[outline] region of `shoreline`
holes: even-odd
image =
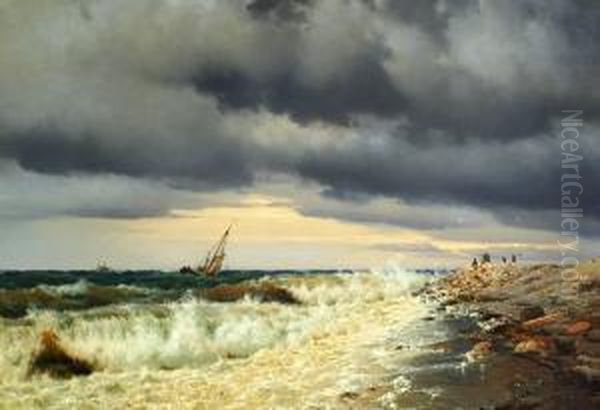
[[[435,319],[445,321],[451,327],[462,321],[468,324],[456,332],[455,337],[435,346],[431,346],[431,352],[420,359],[421,365],[439,362],[449,364],[461,357],[468,364],[459,371],[444,369],[413,376],[413,383],[420,388],[437,387],[439,391],[424,408],[443,408],[452,405],[467,409],[600,409],[600,262],[590,261],[578,266],[579,281],[565,281],[561,275],[562,269],[559,265],[543,264],[539,265],[487,264],[474,268],[467,268],[433,281],[420,290],[419,294],[437,313]],[[407,393],[397,401],[398,408],[411,405],[411,394]]]
[[[558,265],[537,265],[489,264],[415,282],[401,274],[388,277],[367,274],[347,277],[314,276],[275,279],[273,283],[292,289],[304,303],[296,306],[284,303],[262,304],[260,298],[238,298],[239,286],[222,285],[215,290],[240,303],[225,303],[209,306],[223,310],[221,317],[235,323],[231,314],[257,319],[248,329],[282,321],[297,323],[298,319],[311,321],[321,316],[310,316],[330,307],[327,326],[309,329],[298,345],[269,344],[257,351],[239,355],[227,345],[221,350],[223,361],[206,367],[189,370],[159,366],[154,371],[153,380],[139,387],[134,379],[142,374],[134,368],[126,370],[116,364],[116,372],[99,372],[88,378],[73,378],[66,386],[78,386],[77,399],[107,383],[118,383],[121,391],[111,399],[128,407],[139,406],[139,395],[154,394],[157,381],[170,387],[156,396],[157,404],[176,392],[193,407],[199,398],[215,404],[236,406],[241,397],[227,393],[227,384],[234,379],[236,385],[263,386],[266,390],[244,392],[244,398],[256,406],[274,404],[281,398],[283,407],[299,396],[311,403],[323,402],[324,397],[317,399],[323,386],[328,386],[327,400],[333,408],[440,409],[506,410],[511,409],[600,409],[600,263],[589,262],[579,267],[580,281],[565,283]],[[179,330],[174,318],[204,317],[203,302],[178,307],[171,315],[150,316],[152,323],[159,320],[158,331],[167,325]],[[67,350],[91,359],[97,352],[87,336],[62,330]],[[269,372],[272,383],[267,389],[259,375]],[[107,340],[116,353],[120,354],[120,340]],[[83,326],[90,317],[73,312]],[[104,355],[105,363],[119,363],[113,357]],[[193,358],[200,358],[194,350],[182,352]],[[346,365],[344,372],[334,371],[341,361]],[[119,320],[107,315],[102,320]],[[180,389],[184,377],[187,388]],[[235,330],[229,324],[222,329]],[[392,277],[396,286],[389,286]],[[63,385],[53,381],[50,386]],[[347,295],[353,289],[355,296]]]

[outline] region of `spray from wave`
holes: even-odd
[[[387,348],[382,344],[389,336],[385,331],[422,314],[422,308],[409,294],[426,280],[422,275],[394,269],[385,269],[374,272],[283,276],[263,279],[288,290],[302,304],[261,303],[250,295],[232,303],[214,303],[187,293],[176,301],[149,304],[119,303],[80,311],[40,310],[30,311],[23,321],[0,321],[0,342],[3,352],[0,356],[0,397],[3,388],[22,382],[30,353],[35,347],[38,335],[45,329],[55,329],[64,345],[78,356],[98,363],[102,377],[132,377],[139,372],[154,371],[169,379],[193,372],[196,376],[211,381],[197,387],[210,397],[212,384],[246,383],[250,389],[253,383],[264,384],[264,374],[279,375],[280,381],[271,380],[270,389],[280,386],[291,376],[283,371],[280,361],[285,358],[287,365],[304,378],[297,388],[302,390],[312,383],[328,387],[330,395],[334,391],[355,388],[370,379],[369,372],[378,374],[389,370],[390,363]],[[69,296],[87,294],[93,285],[82,282],[71,286],[44,290]]]

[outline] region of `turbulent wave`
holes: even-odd
[[[114,287],[93,285],[83,280],[72,284],[55,286],[41,285],[32,288],[18,289],[0,289],[0,316],[8,318],[16,318],[25,317],[29,312],[39,310],[54,310],[58,311],[87,309],[95,307],[121,303],[138,302],[155,302],[168,297],[177,298],[178,294],[163,292],[163,294],[153,293],[145,289],[122,285]]]
[[[0,322],[0,398],[4,389],[23,380],[26,366],[39,334],[45,329],[53,328],[69,350],[98,364],[102,375],[130,375],[148,371],[177,371],[172,375],[183,375],[185,371],[199,372],[196,377],[212,374],[216,382],[228,383],[227,378],[245,377],[254,378],[257,372],[278,372],[280,360],[285,359],[308,377],[320,366],[329,366],[321,376],[343,390],[364,382],[366,371],[359,366],[385,368],[388,359],[379,361],[377,354],[386,355],[376,349],[360,350],[384,337],[384,329],[412,318],[420,311],[409,292],[426,280],[422,275],[401,271],[383,271],[379,272],[271,276],[262,280],[287,289],[301,304],[262,303],[248,296],[233,303],[215,303],[200,298],[189,292],[180,294],[178,299],[148,304],[128,303],[109,304],[82,311],[53,309],[33,310],[21,321],[7,320]],[[40,287],[21,291],[68,298],[88,297],[91,291],[109,292],[84,281],[70,285],[55,287]],[[128,295],[139,299],[149,292],[129,287],[113,287],[109,289],[127,300]],[[341,373],[351,374],[341,382],[332,375]]]
[[[90,284],[87,280],[83,279],[71,284],[60,285],[56,286],[46,285],[39,285],[36,287],[47,293],[60,296],[77,296],[82,295],[88,292],[90,288]]]
[[[101,272],[91,271],[25,271],[21,272],[0,272],[0,317],[13,318],[25,317],[30,310],[79,310],[124,303],[150,304],[171,302],[179,300],[193,290],[208,297],[212,295],[217,297],[234,296],[236,289],[243,294],[245,285],[235,286],[267,277],[273,278],[300,273],[287,271],[268,272],[260,271],[236,271],[226,272],[216,278],[208,278],[171,272],[149,271]],[[207,290],[230,286],[230,292],[201,292]],[[259,291],[257,296],[267,299],[283,295],[270,295]]]

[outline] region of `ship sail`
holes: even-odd
[[[222,268],[226,254],[225,251],[226,241],[227,241],[231,226],[229,226],[224,233],[220,239],[211,250],[207,255],[204,264],[198,268],[198,271],[203,272],[207,276],[215,276],[219,273]]]
[[[181,273],[201,275],[202,274],[211,277],[216,276],[222,268],[226,254],[225,252],[225,248],[231,227],[231,224],[225,231],[217,243],[211,248],[207,254],[203,264],[200,265],[194,269],[188,266],[185,266],[180,269]]]

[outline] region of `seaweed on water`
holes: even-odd
[[[58,336],[52,329],[46,329],[41,333],[40,338],[39,345],[33,353],[29,363],[27,375],[30,377],[36,374],[46,374],[52,377],[59,378],[69,378],[73,376],[84,376],[89,375],[96,370],[95,364],[70,352],[62,345]]]
[[[49,294],[40,289],[35,288],[33,289],[24,289],[12,290],[0,289],[0,316],[10,318],[20,318],[26,316],[28,309],[35,307],[42,307],[52,309],[58,309],[63,307],[64,303],[59,297]]]
[[[300,304],[300,302],[288,289],[281,287],[275,285],[270,283],[264,283],[258,287],[254,289],[253,296],[263,302],[276,302],[286,304]]]
[[[219,302],[233,302],[248,296],[262,302],[276,302],[284,304],[298,304],[302,303],[287,289],[270,283],[263,283],[259,285],[222,285],[217,287],[206,289],[201,292],[201,296],[209,300]]]
[[[0,289],[0,316],[13,319],[25,317],[30,309],[36,308],[59,311],[72,310],[83,310],[95,307],[107,306],[113,304],[130,301],[133,299],[140,300],[146,300],[144,294],[132,289],[91,285],[83,292],[79,294],[65,294],[55,293],[50,290],[41,288],[11,289]],[[168,299],[169,294],[162,299],[157,298],[159,302],[164,299]]]

